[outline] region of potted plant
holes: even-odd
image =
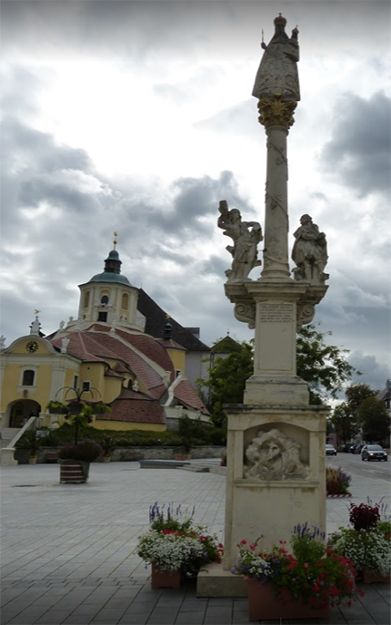
[[[378,504],[372,505],[370,501],[366,504],[362,503],[358,505],[351,503],[349,515],[351,527],[341,527],[337,532],[333,533],[329,541],[330,546],[340,554],[351,559],[356,569],[358,577],[362,579],[365,583],[390,581],[391,567],[391,521],[385,517],[385,507]]]
[[[58,454],[58,458],[60,461],[60,483],[84,483],[88,480],[90,463],[97,459],[103,452],[102,447],[94,441],[90,440],[78,441],[78,444],[67,444],[60,448]]]
[[[16,444],[16,448],[27,449],[28,451],[28,464],[37,464],[37,453],[40,446],[41,442],[37,434],[36,428],[33,428],[26,431],[19,440]]]
[[[348,489],[351,480],[351,476],[342,471],[341,467],[337,468],[336,467],[326,466],[326,490],[327,496],[341,496],[350,497],[351,495]]]
[[[112,451],[114,450],[116,446],[116,442],[114,438],[107,434],[102,436],[99,440],[99,442],[103,450],[103,461],[106,462],[110,462],[112,457]]]
[[[179,460],[187,460],[191,458],[191,451],[194,445],[195,438],[198,430],[198,425],[191,419],[186,415],[182,415],[178,420],[178,432],[181,442],[181,446],[182,450],[174,455],[174,459]]]
[[[261,539],[248,546],[245,540],[239,542],[239,559],[231,572],[244,575],[248,586],[249,610],[249,620],[323,618],[328,618],[330,605],[345,603],[350,606],[352,600],[356,599],[358,592],[355,583],[355,570],[350,560],[332,550],[325,544],[323,535],[316,529],[310,530],[307,524],[295,526],[291,541],[291,552],[286,548],[285,540],[267,552],[258,547],[258,543]]]
[[[179,506],[174,514],[172,506],[168,506],[167,511],[155,504],[150,509],[150,531],[138,538],[137,554],[148,564],[152,564],[151,575],[151,588],[166,587],[179,587],[184,576],[195,576],[203,566],[210,562],[220,562],[223,549],[216,536],[208,534],[203,526],[194,525],[192,517],[181,520],[181,507]]]

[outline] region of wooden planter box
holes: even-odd
[[[273,588],[269,585],[263,586],[259,580],[255,579],[246,579],[248,590],[249,621],[264,620],[305,619],[329,618],[329,606],[323,608],[315,609],[308,605],[300,601],[295,601],[287,605],[283,605],[279,600],[274,597]]]
[[[182,576],[182,571],[168,571],[162,570],[154,563],[152,563],[151,567],[151,588],[178,588],[181,586]]]
[[[89,472],[89,464],[91,464],[87,462],[67,459],[60,461],[60,483],[71,484],[84,483],[87,481]]]

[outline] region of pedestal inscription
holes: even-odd
[[[270,304],[262,304],[260,307],[260,319],[261,323],[281,323],[292,322],[294,313],[292,304],[283,304],[274,303]]]

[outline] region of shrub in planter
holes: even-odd
[[[350,494],[348,490],[349,485],[351,480],[351,476],[343,472],[341,468],[337,468],[328,466],[326,468],[326,489],[327,495],[343,495]]]
[[[58,458],[63,460],[68,459],[81,461],[88,462],[92,462],[98,458],[103,452],[102,448],[99,444],[94,441],[89,440],[85,440],[77,443],[77,445],[71,444],[65,445],[59,449]]]
[[[363,577],[367,571],[385,578],[391,574],[391,520],[381,518],[381,509],[379,503],[372,507],[371,503],[356,505],[351,502],[349,518],[352,527],[342,527],[331,535],[329,545],[338,553],[352,560],[359,577]]]

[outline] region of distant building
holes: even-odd
[[[103,401],[111,407],[111,412],[96,416],[94,426],[103,429],[127,430],[131,429],[160,430],[173,426],[182,413],[208,422],[208,411],[189,380],[194,381],[202,371],[202,361],[210,351],[191,330],[185,328],[171,318],[142,290],[136,289],[120,271],[121,261],[115,246],[106,259],[103,272],[95,275],[86,283],[79,285],[80,293],[78,318],[60,323],[59,330],[45,337],[37,314],[30,328],[30,334],[18,338],[6,349],[4,336],[0,344],[2,358],[1,377],[2,394],[0,407],[2,428],[20,428],[30,416],[40,416],[42,424],[56,428],[64,417],[46,412],[48,401],[66,401],[77,397],[90,402]]]

